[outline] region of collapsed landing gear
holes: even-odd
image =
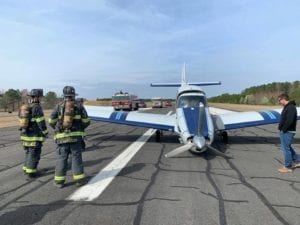
[[[156,142],[160,142],[161,140],[161,136],[162,138],[163,132],[160,130],[156,130],[155,136],[156,134],[155,138]]]

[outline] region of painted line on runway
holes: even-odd
[[[94,177],[85,185],[77,190],[71,195],[66,200],[81,201],[91,201],[98,197],[106,188],[112,181],[117,175],[127,164],[133,157],[142,147],[148,140],[157,129],[149,129],[136,141],[126,148],[123,152],[104,168]],[[167,114],[169,115],[173,112],[171,111]]]

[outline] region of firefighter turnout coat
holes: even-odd
[[[44,114],[42,108],[39,103],[33,103],[29,105],[30,109],[30,112],[28,120],[29,120],[28,126],[25,128],[21,129],[21,137],[20,135],[24,147],[29,147],[34,148],[44,142],[46,137],[48,133],[45,121]],[[22,118],[19,119],[22,120]]]
[[[72,123],[71,127],[66,129],[63,126],[65,110],[65,102],[60,102],[56,107],[50,116],[49,120],[49,124],[51,127],[55,129],[55,134],[54,138],[56,143],[59,144],[70,143],[74,143],[82,140],[84,136],[84,129],[89,126],[90,122],[90,120],[84,107],[80,104],[76,104],[75,103],[72,117]]]

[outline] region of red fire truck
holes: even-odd
[[[113,106],[115,110],[130,110],[128,111],[134,110],[138,110],[139,106],[139,101],[137,96],[129,94],[130,93],[120,91],[120,92],[115,93],[112,97],[112,106]]]

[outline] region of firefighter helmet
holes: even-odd
[[[75,88],[71,86],[65,86],[63,89],[63,93],[64,97],[69,97],[67,96],[75,97],[76,93],[75,92]]]
[[[29,92],[28,96],[35,97],[39,97],[43,96],[43,89],[33,89]]]

